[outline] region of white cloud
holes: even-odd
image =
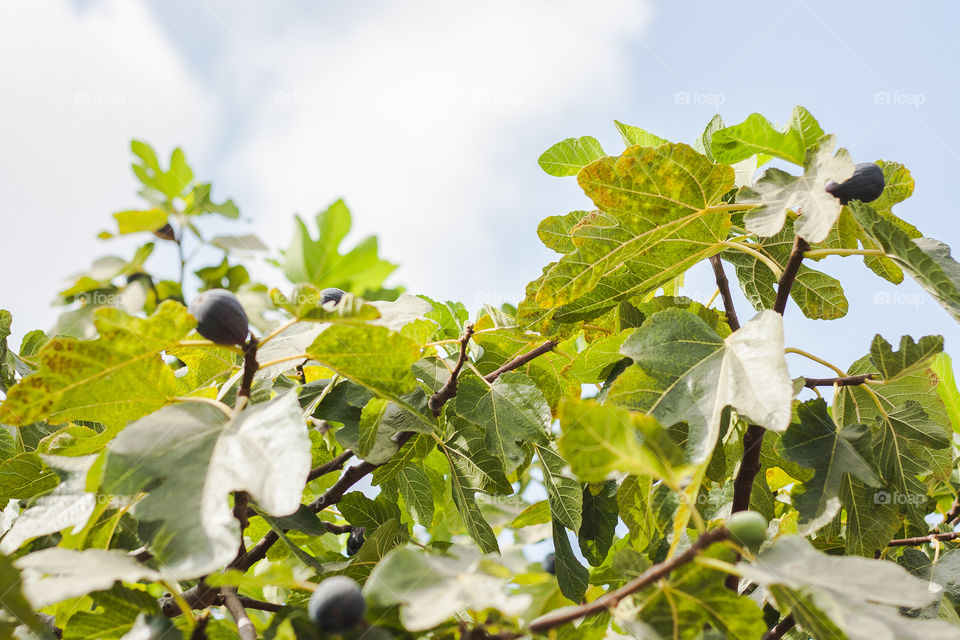
[[[81,10],[67,2],[35,2],[24,0],[0,3],[0,88],[0,137],[4,147],[0,159],[0,218],[3,230],[0,240],[6,273],[0,282],[0,306],[13,311],[15,337],[37,327],[49,328],[55,315],[48,305],[68,275],[86,267],[103,252],[129,254],[129,242],[108,246],[95,238],[98,231],[111,226],[110,213],[137,203],[130,165],[129,139],[142,136],[165,150],[178,143],[187,146],[194,158],[207,156],[217,121],[216,99],[195,80],[188,63],[179,57],[143,3],[109,0]]]

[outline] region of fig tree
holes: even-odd
[[[247,316],[240,302],[232,292],[224,289],[210,289],[197,295],[187,309],[197,319],[197,330],[204,337],[218,344],[231,345],[243,344],[246,340],[249,331]]]
[[[860,163],[856,165],[854,174],[848,179],[841,183],[837,183],[833,181],[828,181],[825,187],[826,191],[840,200],[841,204],[845,205],[852,200],[858,200],[865,203],[875,201],[882,193],[885,186],[885,180],[881,167],[873,163]]]
[[[355,581],[345,576],[336,576],[325,579],[321,582],[311,596],[308,605],[308,613],[314,624],[323,632],[336,633],[348,630],[358,625],[364,618],[366,610],[366,603],[359,587]]]
[[[320,293],[321,297],[321,304],[325,304],[332,301],[335,305],[339,303],[345,292],[338,288],[324,288]]]
[[[752,551],[757,551],[762,543],[766,540],[768,523],[765,517],[758,512],[749,510],[734,513],[726,520],[726,526],[730,533],[733,541]]]

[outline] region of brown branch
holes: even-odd
[[[364,461],[346,469],[339,479],[322,495],[307,505],[312,512],[316,513],[339,502],[350,488],[381,465]],[[228,567],[244,572],[257,562],[265,557],[268,551],[279,539],[278,533],[271,530],[245,553],[235,558]],[[552,350],[558,342],[552,340],[516,358],[485,377],[488,382],[492,382],[503,373],[520,367],[537,357]],[[181,594],[193,610],[207,608],[215,599],[218,593],[217,589],[210,587],[201,582]],[[161,606],[164,614],[168,617],[177,617],[181,612],[172,598],[161,599]],[[400,432],[393,437],[400,450],[415,433],[413,432]],[[344,458],[336,463],[342,465],[349,457],[346,452],[337,458]],[[321,470],[325,473],[333,468],[325,469],[322,465],[313,471]],[[336,458],[325,464],[330,465],[335,462]]]
[[[820,386],[854,386],[864,384],[868,380],[874,379],[874,374],[870,373],[844,377],[824,378],[804,378],[805,381],[804,386],[811,389]]]
[[[196,625],[190,635],[190,640],[207,640],[207,636],[205,630],[210,618],[209,611],[205,611],[204,613],[198,616]]]
[[[960,532],[948,532],[944,533],[936,533],[917,537],[891,540],[886,547],[909,546],[919,546],[936,540],[943,541],[951,541],[960,538]]]
[[[766,632],[762,637],[761,640],[778,640],[790,630],[794,627],[796,623],[793,614],[789,614],[781,620],[773,627]]]
[[[738,318],[735,310],[732,296],[728,280],[726,276],[722,262],[719,255],[713,255],[709,260],[714,273],[717,286],[719,290],[729,326],[732,332],[738,330],[740,326]]]
[[[241,602],[234,587],[223,587],[221,593],[226,607],[237,624],[238,634],[241,640],[257,640],[256,630]]]
[[[724,526],[703,533],[687,550],[670,559],[650,567],[646,571],[623,586],[579,607],[558,609],[534,620],[529,626],[529,631],[536,633],[542,632],[581,618],[599,613],[615,606],[622,600],[631,594],[666,576],[679,567],[690,562],[702,551],[713,544],[729,538],[729,532]]]
[[[325,521],[324,520],[323,524],[327,531],[334,534],[338,535],[346,533],[351,533],[359,527],[354,527],[348,524],[340,525]]]
[[[242,379],[240,388],[237,395],[238,399],[242,397],[249,398],[254,377],[259,367],[257,359],[258,341],[256,337],[251,334],[247,343],[243,345],[244,355],[244,366]]]
[[[944,522],[949,525],[955,525],[960,519],[960,497],[958,497],[953,503],[950,509],[945,516]]]
[[[458,359],[454,368],[451,372],[447,382],[428,399],[428,406],[435,416],[439,416],[443,406],[447,401],[455,396],[457,392],[458,378],[460,372],[467,359],[467,353],[468,343],[474,332],[474,327],[472,324],[467,326],[464,334],[460,339],[460,347]]]
[[[284,605],[276,603],[267,602],[244,596],[238,596],[238,599],[245,609],[253,609],[276,613],[282,609]]]
[[[554,340],[550,340],[542,345],[526,353],[519,356],[492,372],[484,376],[484,380],[490,383],[494,382],[500,375],[518,368],[538,357],[553,350],[557,346],[558,342]]]
[[[773,309],[783,315],[788,301],[790,292],[795,280],[803,259],[803,253],[810,249],[809,243],[798,235],[795,239],[793,247],[787,263],[778,283],[776,297]]]
[[[346,461],[353,457],[354,453],[346,449],[343,453],[311,470],[308,475],[308,482],[327,474],[333,471],[342,469]]]

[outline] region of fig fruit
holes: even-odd
[[[860,163],[856,165],[854,174],[848,179],[841,183],[837,183],[833,181],[828,181],[825,187],[826,191],[840,200],[841,204],[845,205],[852,200],[858,200],[865,203],[875,201],[882,193],[885,186],[885,180],[881,167],[873,163]]]
[[[363,621],[366,610],[366,602],[357,583],[353,580],[344,576],[335,576],[326,579],[321,582],[311,596],[308,605],[308,614],[315,625],[323,632],[338,633],[351,629]]]
[[[239,345],[245,343],[249,330],[247,316],[240,302],[232,292],[224,289],[210,289],[197,295],[188,307],[189,313],[197,319],[197,330],[202,336],[218,344],[231,345]]]
[[[324,288],[320,293],[321,297],[321,304],[325,304],[332,301],[335,305],[339,303],[345,292],[338,288],[331,288]]]
[[[365,540],[364,536],[365,532],[365,528],[360,527],[352,530],[348,537],[346,545],[346,551],[348,556],[353,556],[358,553]]]
[[[544,559],[542,563],[543,569],[546,572],[555,575],[556,571],[556,558],[555,553],[549,553]]]
[[[768,522],[764,516],[757,512],[748,510],[734,513],[726,520],[726,526],[730,533],[733,541],[752,551],[757,551],[761,545],[766,539]]]

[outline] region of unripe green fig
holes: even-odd
[[[365,528],[360,527],[352,530],[347,539],[346,547],[347,555],[352,556],[356,555],[359,551],[365,540],[364,536],[365,532]]]
[[[321,304],[325,304],[332,301],[335,305],[339,303],[345,292],[338,288],[324,288],[320,293],[321,297]]]
[[[322,632],[336,633],[346,631],[358,625],[363,621],[366,610],[366,602],[357,583],[348,577],[342,576],[335,576],[326,579],[320,583],[311,596],[308,605],[308,613],[312,621]]]
[[[556,571],[556,558],[555,553],[551,552],[544,559],[542,565],[545,572],[555,575]]]
[[[833,181],[828,181],[825,187],[826,191],[840,200],[841,204],[845,205],[852,200],[858,200],[865,203],[874,201],[881,196],[885,186],[885,180],[881,167],[873,163],[860,163],[856,165],[854,174],[848,179],[841,183],[837,183]]]
[[[730,533],[733,541],[752,551],[756,551],[766,539],[768,522],[764,516],[757,512],[748,510],[734,513],[727,519],[726,526]]]
[[[188,307],[188,312],[197,319],[197,330],[204,337],[218,344],[231,345],[240,345],[246,341],[249,330],[247,316],[240,302],[232,292],[224,289],[210,289],[197,295]]]

